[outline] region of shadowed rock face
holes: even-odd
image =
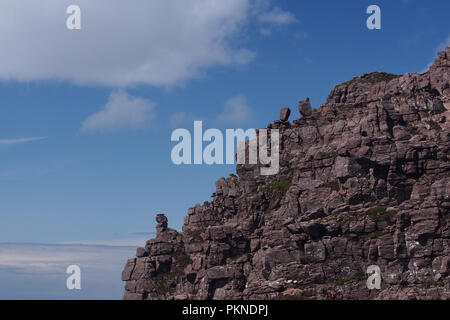
[[[182,233],[168,228],[166,216],[158,215],[157,237],[148,241],[145,247],[137,250],[137,258],[128,260],[122,275],[125,285],[124,299],[327,299],[331,289],[339,299],[450,299],[449,277],[450,267],[450,131],[450,46],[437,57],[428,73],[398,76],[382,73],[367,74],[336,86],[320,109],[310,109],[308,100],[298,103],[303,118],[288,122],[290,111],[282,110],[280,119],[267,127],[280,130],[280,174],[272,176],[261,176],[257,165],[237,165],[237,175],[219,179],[211,201],[188,210]],[[381,290],[367,290],[365,272],[369,265],[379,265],[382,275]]]

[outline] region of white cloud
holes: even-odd
[[[278,26],[291,24],[297,22],[297,20],[293,14],[287,11],[285,11],[278,7],[276,7],[271,10],[262,14],[259,18],[259,21],[264,24],[267,24],[278,25]]]
[[[116,0],[76,0],[81,9],[81,30],[67,30],[66,25],[66,8],[74,2],[70,0],[47,0],[35,1],[13,0],[1,0],[0,5],[0,42],[2,46],[0,53],[0,79],[25,81],[36,80],[66,80],[81,84],[98,84],[114,86],[130,86],[140,84],[159,86],[173,85],[197,75],[207,68],[219,65],[232,65],[249,62],[243,56],[249,57],[249,49],[232,46],[232,40],[248,17],[249,0],[192,0],[188,1],[170,0],[159,1],[139,0],[130,1]]]
[[[65,13],[68,6],[75,3],[71,0],[43,0],[37,1],[15,0],[1,0],[0,5],[0,80],[25,82],[43,80],[68,81],[79,84],[98,84],[116,87],[126,87],[142,84],[156,86],[166,86],[177,85],[202,74],[211,67],[247,64],[255,57],[254,53],[241,42],[249,25],[260,16],[260,22],[266,25],[283,25],[294,21],[293,15],[278,8],[272,8],[270,0],[185,0],[136,0],[132,1],[114,0],[76,0],[81,9],[81,30],[67,30],[66,21],[69,15]]]
[[[82,124],[80,131],[84,133],[100,132],[102,133],[126,129],[133,129],[135,130],[144,127],[147,123],[155,118],[155,107],[153,103],[144,99],[130,96],[124,91],[116,91],[111,94],[106,104],[101,111],[92,115],[85,120]]]
[[[121,273],[127,259],[134,257],[136,248],[134,245],[130,247],[126,246],[74,245],[50,244],[0,244],[0,299],[120,299],[123,293],[124,284],[121,280]],[[70,291],[66,289],[66,280],[69,275],[65,273],[69,265],[78,265],[81,269],[81,277],[82,289]]]
[[[191,122],[195,120],[200,120],[207,121],[215,125],[224,125],[242,124],[251,120],[252,112],[247,100],[245,96],[241,95],[237,95],[230,98],[224,103],[222,109],[219,114],[215,117],[204,117],[184,112],[177,112],[172,115],[170,120],[172,127],[177,127],[184,123]]]
[[[245,97],[241,95],[235,96],[227,100],[224,104],[223,111],[219,114],[217,119],[222,122],[226,122],[241,123],[248,121],[251,117],[251,110]]]
[[[25,138],[4,139],[0,139],[0,146],[8,146],[13,145],[26,143],[31,142],[40,141],[45,139],[48,137],[27,137]]]
[[[150,238],[155,236],[155,232],[136,232],[131,234],[134,236],[146,236],[144,239],[144,237],[136,239],[135,238],[131,239],[113,240],[83,240],[79,241],[63,242],[59,244],[63,245],[79,245],[98,246],[102,246],[125,247],[141,247],[145,245],[146,241]]]
[[[200,120],[202,118],[197,118],[196,120],[196,117],[190,114],[180,111],[182,112],[177,112],[173,114],[172,115],[170,121],[170,122],[173,127],[177,127],[183,123],[187,122],[188,121]]]
[[[297,21],[296,17],[290,12],[283,10],[278,7],[272,7],[269,0],[259,0],[255,6],[255,10],[257,17],[258,22],[260,26],[260,31],[261,35],[265,36],[269,36],[273,33],[274,29],[280,29],[281,27],[296,23]]]

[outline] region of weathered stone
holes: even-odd
[[[157,225],[156,228],[158,234],[163,232],[167,229],[168,225],[168,222],[167,217],[163,214],[158,214],[156,218]]]
[[[299,111],[302,116],[307,117],[312,115],[312,108],[308,97],[305,101],[299,101],[298,105]]]
[[[136,259],[129,259],[122,273],[122,281],[126,281],[130,280],[132,274],[135,267]]]
[[[342,299],[450,299],[450,180],[449,176],[450,132],[450,47],[440,53],[428,72],[421,74],[412,73],[401,76],[378,72],[363,75],[336,86],[320,109],[312,109],[309,99],[299,102],[301,118],[288,123],[290,110],[284,107],[280,113],[280,119],[269,125],[267,129],[280,129],[280,169],[278,175],[260,176],[260,165],[237,165],[235,175],[218,179],[212,200],[189,209],[181,233],[169,228],[167,219],[162,213],[157,216],[156,237],[147,241],[145,248],[138,248],[135,259],[129,259],[121,275],[125,285],[124,299],[266,299],[289,298],[328,299],[332,289]],[[382,286],[380,290],[367,291],[365,270],[372,264],[379,266],[382,273]]]
[[[290,108],[286,107],[284,108],[282,108],[280,112],[280,120],[284,122],[287,121],[288,121],[289,117],[291,113],[291,112]]]
[[[321,241],[316,242],[306,243],[304,247],[304,254],[303,259],[308,263],[312,263],[321,262],[325,260],[326,256],[326,252],[325,247]]]
[[[148,255],[147,251],[143,248],[137,248],[136,253],[136,257],[141,258],[139,257],[144,257],[148,256]]]

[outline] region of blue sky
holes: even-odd
[[[367,72],[384,71],[399,74],[424,71],[439,49],[450,42],[450,2],[409,0],[385,1],[315,1],[235,0],[207,5],[205,0],[181,1],[134,1],[132,5],[119,0],[23,1],[3,0],[0,5],[0,167],[0,243],[143,243],[154,232],[156,214],[162,212],[168,216],[170,226],[180,230],[188,208],[209,199],[217,179],[235,171],[234,166],[175,166],[170,160],[172,130],[182,127],[192,130],[194,120],[204,120],[204,127],[231,128],[260,128],[278,118],[280,107],[290,106],[293,111],[291,119],[299,117],[296,106],[298,100],[310,97],[314,108],[324,103],[330,90],[337,84]],[[82,30],[67,30],[65,9],[72,3],[81,7]],[[382,30],[367,30],[365,9],[373,3],[381,7]]]

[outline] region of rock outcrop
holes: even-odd
[[[313,110],[309,100],[299,102],[300,119],[289,122],[290,109],[282,109],[279,119],[267,127],[280,130],[280,173],[272,176],[261,176],[257,165],[237,165],[237,174],[217,180],[213,200],[189,209],[181,233],[168,227],[165,215],[157,215],[157,237],[146,242],[145,248],[138,248],[136,257],[127,261],[121,280],[126,281],[124,299],[437,299],[450,299],[450,130],[450,46],[437,57],[429,71],[423,74],[412,73],[399,76],[379,72],[363,75],[335,87],[321,107]],[[367,268],[371,265],[379,266],[382,278],[380,290],[370,290],[366,288]]]

